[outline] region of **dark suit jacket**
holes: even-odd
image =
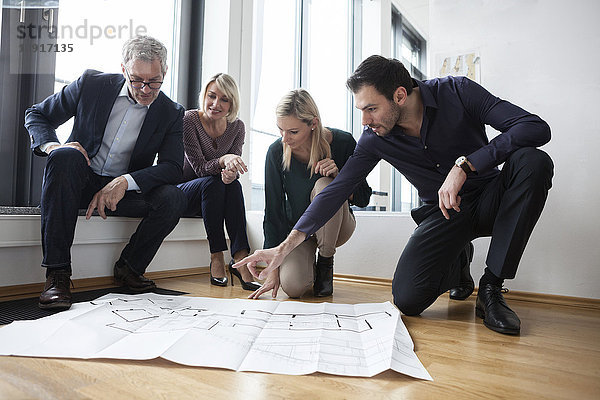
[[[59,142],[55,130],[59,126],[71,118],[75,117],[72,131],[68,141],[77,141],[85,148],[91,160],[99,151],[107,122],[114,103],[125,81],[121,74],[107,74],[88,69],[81,77],[48,98],[26,110],[25,117],[25,125],[31,137],[31,147],[35,154],[45,156],[39,149],[40,145],[50,142]],[[175,184],[181,181],[184,155],[182,135],[184,108],[170,99],[161,91],[157,98],[150,106],[142,126],[130,160],[128,171],[144,193],[162,184]],[[153,165],[157,153],[159,158],[157,164]]]

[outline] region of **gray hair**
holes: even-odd
[[[165,46],[159,41],[149,36],[140,35],[127,40],[123,46],[122,51],[122,63],[127,66],[134,60],[142,60],[148,62],[152,62],[157,59],[160,61],[162,73],[165,74],[167,69],[167,51]]]

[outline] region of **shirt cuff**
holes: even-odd
[[[139,187],[133,178],[130,174],[124,174],[123,177],[127,180],[128,184],[128,185],[127,191],[136,190],[134,191],[141,192],[140,188]]]
[[[57,142],[47,142],[49,143],[45,143],[39,146],[40,151],[44,152],[44,153],[48,154],[46,151],[49,146],[54,145],[61,145],[61,143]]]
[[[473,166],[478,173],[486,172],[499,164],[495,162],[490,151],[489,145],[485,146],[466,156],[468,160]]]

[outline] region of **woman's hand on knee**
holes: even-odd
[[[262,294],[272,290],[272,298],[276,298],[280,286],[279,273],[279,269],[275,269],[270,272],[262,286],[247,297],[250,299],[258,299]]]
[[[334,178],[336,177],[339,171],[335,161],[330,158],[326,158],[319,161],[315,164],[314,172],[323,176],[328,176]]]
[[[238,173],[242,174],[248,171],[248,169],[241,156],[234,154],[225,154],[219,158],[219,163],[222,168],[228,170]]]
[[[236,180],[238,176],[237,172],[225,169],[224,168],[221,172],[221,177],[223,182],[227,185],[231,183]]]

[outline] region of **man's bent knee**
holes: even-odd
[[[404,314],[408,316],[414,316],[419,315],[428,307],[417,303],[410,299],[398,299],[394,296],[394,303],[399,310]]]
[[[521,148],[513,153],[510,158],[519,163],[526,165],[535,173],[543,174],[552,177],[553,175],[554,165],[550,156],[542,150],[531,147],[526,148]]]
[[[155,197],[157,204],[157,208],[165,209],[165,213],[174,218],[179,218],[185,211],[187,207],[187,198],[184,192],[174,185],[163,185],[153,189],[156,190]]]
[[[74,169],[87,167],[87,162],[83,154],[78,150],[73,148],[67,147],[62,147],[54,150],[48,155],[47,164],[53,168],[60,168],[66,170],[64,171],[73,172]]]
[[[394,305],[404,314],[410,316],[419,315],[426,309],[439,297],[435,291],[424,289],[420,290],[417,288],[404,285],[402,287],[394,282],[392,292],[393,290]]]

